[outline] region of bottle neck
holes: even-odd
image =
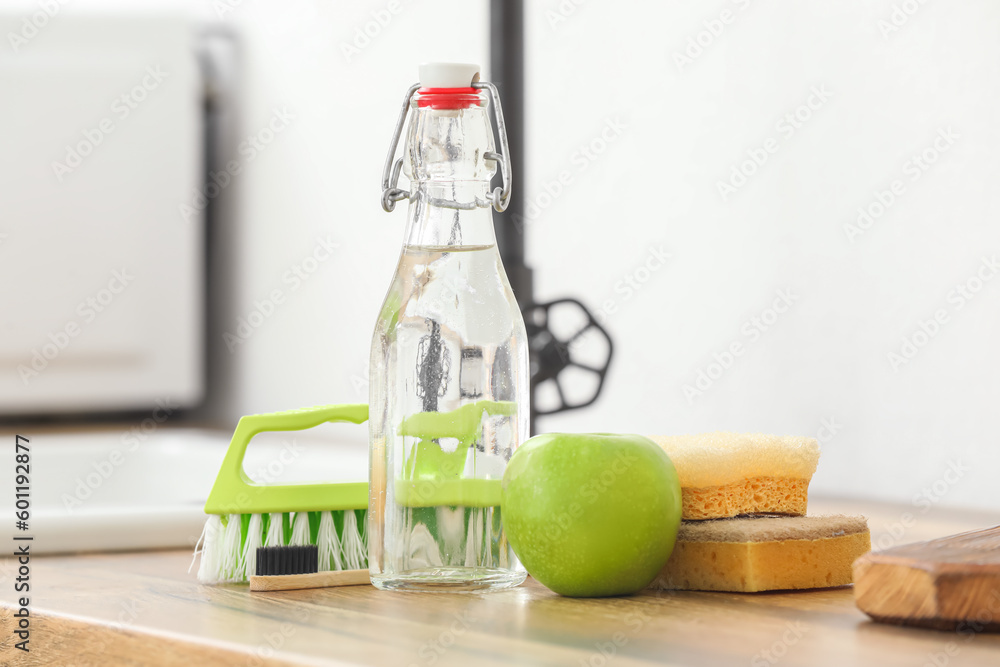
[[[496,244],[492,215],[492,208],[486,197],[489,192],[489,181],[425,181],[414,184],[411,193],[405,242],[409,246],[439,247],[452,246],[492,246]]]
[[[494,150],[493,135],[488,116],[485,95],[477,94],[461,96],[461,105],[421,105],[419,98],[413,101],[414,111],[407,135],[407,152],[403,169],[410,183],[409,221],[405,239],[406,245],[432,247],[461,246],[492,246],[496,245],[491,205],[487,198],[491,180],[497,169],[495,162],[485,157]]]

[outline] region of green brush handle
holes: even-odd
[[[404,419],[398,429],[399,435],[420,438],[405,464],[403,475],[406,480],[443,477],[459,478],[465,463],[468,448],[480,437],[483,414],[511,416],[517,414],[517,402],[507,401],[479,400],[448,412],[418,412]],[[459,442],[453,452],[444,452],[439,444],[433,441],[442,438],[455,438]]]
[[[244,416],[240,419],[214,485],[205,506],[205,512],[209,514],[257,514],[305,511],[363,509],[368,507],[368,482],[358,482],[330,484],[314,483],[283,485],[261,485],[252,481],[245,473],[243,463],[247,448],[253,437],[263,432],[304,430],[329,422],[364,423],[368,418],[368,404],[342,404],[319,406],[273,413]]]

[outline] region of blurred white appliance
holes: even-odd
[[[0,34],[6,36],[0,52],[0,365],[0,414],[17,415],[153,409],[161,401],[182,408],[198,404],[204,391],[204,223],[205,99],[196,26],[183,14],[82,14],[66,9],[42,22],[36,4],[0,8]]]

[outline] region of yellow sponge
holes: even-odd
[[[693,520],[734,517],[742,514],[767,513],[802,515],[806,512],[808,485],[817,467],[820,451],[816,438],[716,432],[696,435],[670,436],[649,436],[666,451],[676,469],[682,489],[682,519]]]
[[[853,561],[870,550],[870,535],[865,517],[834,516],[764,517],[682,522],[673,554],[652,587],[668,589],[742,592],[830,587],[851,584]]]

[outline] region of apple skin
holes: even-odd
[[[652,441],[640,435],[547,433],[528,439],[512,455],[502,480],[501,503],[505,531],[516,555],[535,579],[558,594],[574,597],[599,597],[631,594],[646,588],[660,572],[673,550],[681,518],[681,489],[674,466],[664,451]]]

